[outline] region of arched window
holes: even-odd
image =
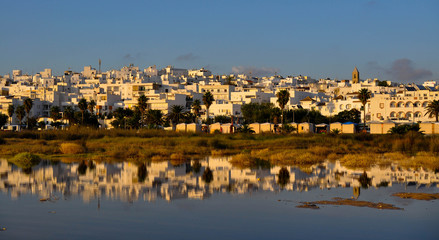
[[[391,118],[395,118],[396,113],[395,112],[391,112],[390,115]]]
[[[424,101],[426,102],[423,102],[422,107],[427,107],[428,103],[428,101]]]
[[[412,115],[412,112],[407,112],[406,114],[406,118],[410,119],[410,118],[414,117]]]
[[[402,102],[398,102],[397,107],[404,107],[405,104]]]
[[[405,114],[403,112],[399,112],[398,114],[398,118],[405,118]]]
[[[421,105],[422,104],[418,101],[414,103],[414,107],[420,107]]]
[[[392,102],[390,103],[390,107],[393,107],[391,108],[396,107],[396,103],[395,102]]]
[[[343,110],[343,104],[340,104],[340,110]]]
[[[411,102],[407,102],[405,105],[406,108],[413,107],[413,106]]]
[[[422,116],[421,112],[415,112],[415,117],[418,118],[422,117]]]

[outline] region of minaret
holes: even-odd
[[[359,78],[360,80],[359,74],[360,74],[357,68],[356,66],[352,73],[352,83],[359,83]]]
[[[101,72],[101,59],[99,59],[99,75]]]

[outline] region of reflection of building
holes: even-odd
[[[44,162],[34,168],[30,174],[26,174],[20,169],[4,160],[0,160],[0,191],[9,192],[14,199],[24,193],[36,194],[46,198],[61,192],[64,196],[79,195],[87,202],[102,196],[129,202],[140,200],[153,201],[159,198],[169,201],[182,198],[201,199],[208,197],[214,192],[232,192],[238,194],[242,194],[253,191],[279,191],[278,178],[280,167],[274,167],[270,169],[246,169],[234,168],[229,161],[229,157],[208,157],[196,167],[197,161],[179,165],[173,165],[169,162],[154,162],[147,166],[146,176],[139,175],[139,166],[128,162],[111,164],[107,163],[96,163],[93,168],[88,167],[83,175],[78,175],[79,164],[48,164]],[[341,166],[339,162],[326,162],[303,170],[295,167],[286,167],[290,175],[289,182],[283,188],[290,191],[308,191],[315,188],[353,187],[353,197],[358,199],[361,185],[358,180],[364,170],[351,170]],[[411,185],[427,186],[436,185],[439,181],[439,174],[432,171],[403,169],[394,164],[387,168],[373,167],[365,173],[371,178],[371,187],[391,186],[395,183],[405,183]],[[213,173],[213,180],[208,184],[202,180],[203,173],[208,166]]]

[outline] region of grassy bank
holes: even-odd
[[[112,130],[72,129],[65,131],[23,131],[18,133],[12,132],[0,132],[0,151],[2,156],[13,156],[22,152],[28,152],[43,155],[47,158],[60,158],[72,161],[84,158],[97,161],[132,161],[136,162],[170,160],[177,164],[193,158],[211,155],[234,155],[231,162],[241,167],[279,165],[309,165],[321,162],[326,159],[339,160],[345,165],[352,168],[366,168],[376,164],[388,164],[396,161],[407,167],[425,167],[431,169],[439,170],[439,137],[421,135],[413,132],[403,136],[395,135],[367,135],[363,134],[343,135],[285,135],[263,134],[258,135],[244,134],[236,134],[228,135],[224,134],[180,133],[156,130]]]

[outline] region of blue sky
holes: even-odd
[[[439,80],[439,1],[336,1],[246,1],[242,0],[158,1],[40,1],[3,1],[0,25],[0,75],[6,74],[17,68],[31,74],[51,67],[57,75],[68,68],[80,72],[85,65],[98,66],[98,58],[102,59],[103,70],[118,69],[131,62],[142,69],[153,64],[162,67],[169,65],[184,68],[195,68],[206,67],[217,73],[247,72],[252,71],[254,75],[269,75],[276,72],[282,75],[308,75],[314,78],[329,78],[348,79],[355,65],[359,68],[361,78],[378,78],[401,82],[420,82],[426,80]]]

